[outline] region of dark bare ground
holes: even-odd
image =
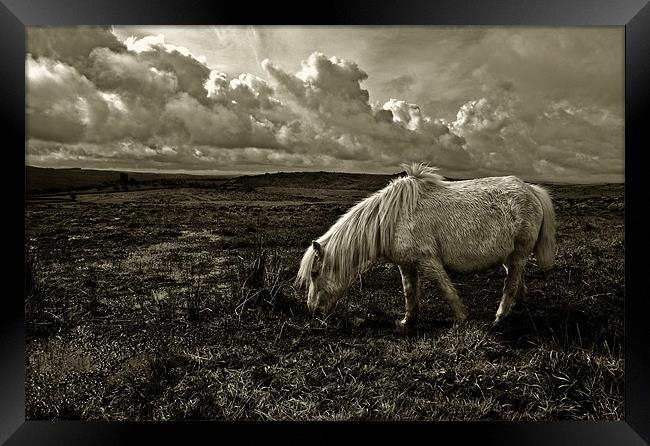
[[[247,192],[200,189],[155,190],[79,196],[76,202],[40,202],[27,204],[26,222],[30,256],[26,305],[28,338],[26,395],[28,419],[168,420],[173,419],[531,419],[623,419],[623,347],[624,253],[623,185],[552,187],[558,218],[559,256],[553,269],[540,271],[531,257],[527,273],[529,300],[498,326],[492,325],[505,273],[500,268],[477,274],[451,276],[471,313],[469,322],[454,327],[449,309],[429,285],[418,324],[408,333],[395,332],[393,322],[402,316],[403,304],[399,274],[394,265],[377,263],[358,280],[327,324],[309,321],[304,293],[291,285],[302,251],[367,190],[319,191],[267,186]]]

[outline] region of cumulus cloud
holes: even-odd
[[[70,65],[45,58],[35,60],[28,55],[26,66],[26,71],[29,81],[26,100],[27,106],[27,132],[30,137],[63,142],[75,142],[83,139],[90,124],[95,121],[104,119],[109,112],[109,108],[104,99],[89,80]]]
[[[136,63],[143,67],[153,68],[161,72],[173,73],[179,89],[190,94],[199,101],[205,101],[205,90],[202,85],[211,71],[205,64],[205,57],[192,54],[187,48],[167,43],[162,35],[144,37],[140,39],[133,37],[126,39],[125,44],[130,58],[122,61],[126,63]],[[114,57],[114,51],[106,48],[98,48],[94,57],[100,59]]]
[[[257,147],[272,148],[277,146],[273,129],[273,124],[267,120],[261,120],[244,110],[215,103],[208,107],[202,104],[187,93],[182,93],[166,104],[163,118],[165,130],[171,139],[177,139],[179,143],[235,148],[250,147]],[[179,126],[181,132],[173,133]]]
[[[591,174],[620,174],[623,170],[623,121],[607,110],[590,107],[579,107],[566,100],[560,101],[546,101],[535,106],[541,109],[540,113],[532,115],[526,111],[528,104],[524,103],[513,89],[512,84],[507,83],[494,88],[489,96],[469,101],[461,106],[451,127],[456,133],[464,137],[471,155],[483,169],[499,173],[513,173],[541,178],[545,177],[578,176],[582,173]]]
[[[450,133],[449,128],[442,120],[437,119],[433,119],[423,113],[421,107],[416,104],[408,103],[405,101],[391,98],[383,105],[382,109],[390,111],[394,122],[412,131],[425,132],[429,132],[433,134],[437,137]],[[455,141],[458,145],[463,143],[462,138],[456,137]]]
[[[264,60],[261,64],[281,93],[286,93],[288,98],[300,105],[323,114],[332,113],[350,115],[370,110],[368,91],[361,87],[361,81],[367,79],[368,75],[358,67],[356,63],[335,57],[328,58],[323,53],[314,52],[302,64],[301,70],[293,74],[287,72],[276,66],[270,60]]]
[[[88,71],[89,75],[99,89],[120,91],[121,93],[157,101],[163,101],[177,91],[179,84],[178,78],[175,71],[161,69],[140,59],[137,55],[130,53],[117,53],[105,48],[97,48],[91,52],[89,59],[91,64]]]
[[[151,52],[155,52],[160,49],[164,49],[168,53],[178,53],[185,57],[194,59],[202,65],[206,65],[206,59],[204,55],[195,56],[189,49],[185,47],[167,43],[164,34],[159,34],[157,35],[151,35],[140,38],[133,36],[128,37],[124,42],[124,44],[128,50],[136,53]]]
[[[483,87],[476,94],[461,100],[454,121],[432,116],[422,105],[397,98],[373,103],[366,85],[371,76],[354,61],[313,51],[293,72],[267,59],[262,62],[263,77],[248,73],[228,74],[207,65],[206,58],[184,47],[168,43],[163,35],[128,38],[122,44],[108,29],[91,27],[29,29],[26,65],[27,86],[28,162],[53,166],[120,167],[167,170],[238,171],[308,169],[326,169],[394,172],[403,161],[427,161],[453,175],[518,174],[523,176],[544,178],[621,173],[622,169],[623,119],[610,109],[569,99],[558,100],[553,94],[535,101],[519,92],[519,84],[486,63],[467,74]],[[414,74],[391,77],[385,84],[391,84],[396,93],[408,91],[416,83]],[[525,43],[508,40],[510,51],[528,54]]]
[[[450,133],[449,128],[439,120],[434,120],[420,111],[417,105],[393,99],[380,106],[370,104],[368,91],[361,84],[369,77],[356,63],[335,57],[329,58],[321,53],[313,53],[301,65],[301,69],[295,73],[287,72],[266,59],[262,63],[281,102],[301,108],[301,133],[283,130],[283,136],[290,134],[293,149],[302,148],[304,152],[320,153],[324,148],[330,154],[343,160],[367,161],[379,165],[398,165],[400,161],[417,160],[427,160],[443,166],[454,165],[456,169],[465,170],[471,168],[472,163],[463,146],[463,139]]]
[[[246,107],[250,109],[256,109],[260,108],[266,110],[271,109],[280,104],[278,100],[273,97],[273,89],[268,85],[266,81],[256,76],[249,73],[243,73],[238,77],[233,79],[229,79],[228,75],[213,69],[204,85],[204,87],[207,92],[207,98],[211,99],[216,102],[223,104],[229,103]]]

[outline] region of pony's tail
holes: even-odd
[[[556,250],[555,229],[555,213],[550,195],[544,188],[536,185],[530,185],[533,192],[541,204],[543,212],[543,218],[536,243],[534,247],[534,253],[540,267],[547,268],[553,265]]]

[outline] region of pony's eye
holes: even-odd
[[[313,271],[311,272],[311,276],[314,280],[317,276],[318,277],[319,272],[317,271]]]

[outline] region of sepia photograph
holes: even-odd
[[[25,419],[30,420],[175,420],[284,421],[365,420],[470,421],[625,420],[625,27],[621,26],[40,26],[25,27]]]

